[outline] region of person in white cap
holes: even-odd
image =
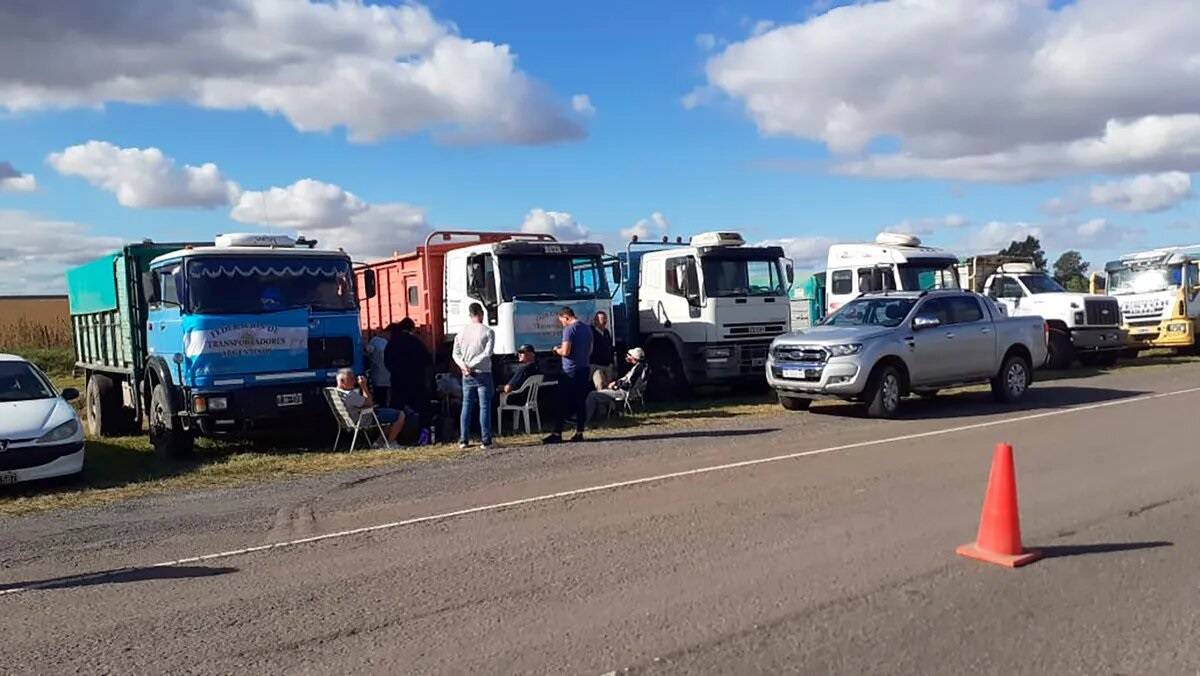
[[[630,365],[628,372],[618,380],[610,382],[605,388],[588,393],[588,419],[591,420],[599,413],[601,408],[609,409],[617,403],[625,401],[630,391],[640,384],[646,376],[647,369],[644,350],[638,346],[629,350],[626,355],[626,363]]]

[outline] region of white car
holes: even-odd
[[[68,402],[79,397],[79,393],[70,387],[59,394],[44,373],[31,363],[14,355],[0,354],[0,485],[78,474],[83,470],[84,452],[83,427],[75,410]]]

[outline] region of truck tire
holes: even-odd
[[[991,388],[993,396],[997,401],[1004,403],[1014,403],[1024,397],[1032,380],[1032,369],[1027,359],[1022,355],[1015,353],[1010,353],[1005,358],[998,373],[991,379]]]
[[[1065,332],[1057,329],[1051,329],[1049,334],[1048,347],[1049,356],[1047,362],[1047,367],[1052,370],[1064,370],[1070,368],[1075,358],[1074,349],[1069,337]]]
[[[87,430],[93,437],[105,437],[118,436],[124,432],[121,420],[122,404],[118,387],[110,376],[96,373],[90,376],[87,382],[85,403],[87,415]]]
[[[806,411],[811,407],[812,400],[807,398],[779,395],[779,402],[782,407],[789,411]]]
[[[649,374],[648,389],[654,399],[675,399],[687,392],[687,381],[682,362],[676,350],[671,344],[657,343],[649,350],[648,358]]]
[[[164,384],[160,383],[153,386],[149,416],[149,437],[156,453],[161,457],[169,459],[178,459],[190,457],[193,453],[194,443],[193,435],[184,429],[178,416],[174,414],[169,391]]]
[[[901,373],[895,366],[884,365],[873,375],[867,386],[866,395],[867,415],[872,418],[894,418],[898,412],[903,389],[903,379]]]

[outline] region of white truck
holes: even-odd
[[[1127,255],[1105,265],[1106,293],[1119,303],[1128,337],[1127,344],[1132,351],[1156,348],[1170,348],[1184,351],[1193,349],[1197,342],[1196,324],[1200,315],[1200,245],[1165,248]]]
[[[792,265],[779,246],[748,246],[737,232],[713,232],[696,235],[689,242],[677,241],[643,242],[634,238],[620,256],[623,274],[621,302],[615,311],[617,343],[622,347],[643,346],[651,368],[651,386],[660,392],[678,393],[691,386],[706,384],[748,384],[766,387],[763,370],[771,340],[790,329],[790,306],[788,292],[794,276]]]
[[[1048,331],[1048,367],[1054,369],[1070,368],[1076,359],[1085,366],[1108,366],[1114,364],[1125,348],[1125,334],[1121,327],[1120,308],[1114,299],[1102,296],[1068,292],[1046,271],[1038,269],[1031,259],[996,254],[967,257],[960,265],[959,275],[964,287],[992,298],[1011,316],[1041,316],[1046,323]]]
[[[882,291],[916,291],[959,288],[957,256],[945,250],[923,246],[919,238],[908,234],[884,232],[878,235],[873,243],[832,244],[828,252],[825,282],[826,314],[830,314],[861,294]]]

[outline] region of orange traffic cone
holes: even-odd
[[[1012,445],[999,443],[995,449],[976,542],[960,546],[955,550],[959,555],[1008,567],[1016,567],[1028,564],[1041,557],[1040,552],[1023,550],[1021,538]]]

